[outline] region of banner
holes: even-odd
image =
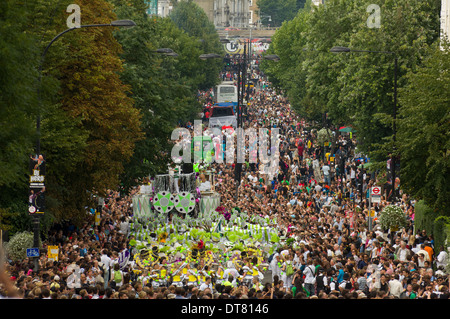
[[[50,261],[58,261],[59,259],[59,247],[57,246],[50,245],[47,247],[48,251],[47,254],[49,262]]]
[[[224,44],[224,49],[227,54],[234,55],[238,54],[239,55],[244,53],[244,46],[246,46],[249,40],[248,38],[243,38],[241,39],[234,39],[232,40],[228,43]],[[262,41],[266,39],[254,38],[252,39],[251,40],[251,51],[252,53],[261,54],[267,51],[269,47],[270,44],[264,41]]]
[[[45,160],[43,154],[38,154],[40,155],[30,156],[29,173],[30,171],[29,196],[29,206],[28,210],[30,215],[40,214],[44,214],[45,206]]]

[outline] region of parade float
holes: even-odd
[[[282,243],[278,233],[276,220],[268,217],[254,216],[251,219],[237,207],[229,211],[220,204],[220,195],[214,191],[214,172],[206,169],[195,167],[192,174],[179,174],[175,171],[165,175],[157,175],[148,184],[141,187],[141,191],[133,197],[133,216],[129,236],[133,260],[141,271],[146,269],[154,275],[156,285],[165,285],[167,278],[176,278],[183,273],[186,278],[192,278],[186,273],[199,262],[203,263],[202,269],[209,269],[213,272],[225,267],[229,261],[236,268],[243,267],[245,257],[256,257],[261,271],[267,270],[266,260]],[[166,257],[167,262],[172,266],[155,269],[155,265],[161,262],[161,257]]]

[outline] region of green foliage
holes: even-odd
[[[322,146],[327,142],[331,142],[332,140],[332,134],[331,130],[325,128],[321,128],[317,133],[317,142]]]
[[[304,5],[304,1],[290,0],[257,0],[257,6],[258,6],[261,18],[261,24],[265,25],[269,25],[272,27],[279,27],[286,21],[292,20],[297,12],[300,6]],[[266,17],[263,16],[270,16],[272,21],[271,21]]]
[[[433,225],[433,224],[435,220],[438,216],[436,212],[435,212],[427,205],[426,204],[424,200],[420,200],[415,203],[414,209],[415,207],[415,216],[414,221],[416,229],[420,230],[423,229],[427,230],[427,233],[432,233]]]
[[[181,1],[174,3],[174,7],[169,16],[176,26],[185,32],[197,42],[197,45],[185,43],[184,46],[194,49],[199,48],[201,52],[193,51],[198,55],[194,56],[190,55],[186,56],[186,65],[185,72],[187,78],[198,79],[198,83],[196,84],[196,88],[203,89],[208,89],[219,83],[219,74],[223,65],[223,60],[211,60],[198,62],[198,56],[204,53],[214,53],[222,55],[225,53],[221,44],[219,36],[215,29],[214,25],[208,18],[203,9],[198,6],[194,1]]]
[[[141,130],[145,133],[144,138],[136,143],[133,155],[129,162],[125,164],[124,170],[120,177],[122,189],[127,191],[144,177],[167,172],[167,163],[171,162],[170,155],[171,148],[170,137],[172,131],[178,123],[194,120],[201,109],[196,97],[196,93],[199,87],[205,85],[205,73],[202,67],[204,63],[197,57],[202,53],[201,44],[196,37],[190,35],[181,29],[170,18],[151,17],[147,15],[141,1],[120,1],[110,0],[119,19],[132,19],[137,25],[131,29],[117,30],[114,34],[124,50],[121,55],[125,62],[121,78],[131,88],[129,94],[133,99],[142,117],[141,122]],[[178,57],[167,56],[154,52],[159,48],[170,48],[177,53]]]
[[[420,68],[430,54],[429,48],[439,39],[439,0],[415,1],[329,0],[322,6],[300,9],[295,18],[283,24],[274,35],[268,54],[278,54],[280,62],[264,61],[262,68],[276,86],[285,91],[293,107],[298,114],[308,120],[320,122],[325,113],[335,129],[343,125],[352,125],[356,130],[359,150],[369,156],[375,167],[381,167],[384,171],[386,161],[394,150],[393,137],[394,85],[394,55],[377,52],[331,53],[330,49],[335,46],[343,46],[356,50],[394,52],[398,58],[398,113],[411,123],[408,133],[410,138],[403,143],[404,134],[399,131],[396,146],[401,158],[402,176],[408,171],[410,176],[400,182],[409,190],[418,187],[421,181],[429,180],[435,187],[422,183],[422,191],[411,193],[425,199],[424,192],[428,192],[428,199],[431,204],[438,197],[431,197],[433,193],[439,197],[438,203],[442,204],[445,198],[449,198],[446,180],[448,173],[448,135],[444,135],[448,130],[448,118],[442,112],[448,104],[448,81],[441,81],[435,86],[433,81],[417,75],[426,85],[412,84],[410,91],[405,88],[415,78],[411,75],[419,70],[426,71]],[[404,104],[414,104],[419,97],[425,102],[420,108],[424,111],[433,104],[438,105],[439,111],[429,113],[434,116],[436,130],[427,125],[427,134],[422,134],[415,115],[416,111],[409,107],[402,111]],[[381,28],[369,28],[367,22],[372,12],[365,11],[370,4],[379,4],[381,11]],[[445,63],[438,63],[436,58],[432,76],[438,78],[436,71]],[[421,154],[422,144],[427,151]],[[397,128],[402,125],[399,118]],[[421,173],[414,176],[419,168]],[[447,72],[439,77],[447,77]]]
[[[92,206],[91,195],[117,185],[119,175],[123,169],[123,165],[131,156],[135,143],[140,137],[140,114],[134,107],[132,98],[126,95],[130,89],[121,82],[119,74],[122,70],[122,62],[119,57],[121,47],[112,34],[113,28],[82,28],[67,33],[54,42],[43,60],[41,56],[45,48],[55,36],[66,29],[67,6],[74,2],[69,0],[38,0],[34,1],[4,1],[0,6],[2,23],[0,28],[2,49],[0,66],[2,86],[1,109],[2,120],[8,121],[8,125],[1,125],[0,133],[2,153],[9,158],[4,159],[5,174],[0,177],[0,185],[4,186],[0,205],[11,212],[12,217],[8,218],[12,228],[22,225],[25,229],[22,216],[27,216],[26,209],[28,163],[36,138],[35,122],[38,113],[41,117],[41,149],[46,158],[46,212],[49,221],[58,220],[62,218],[84,220],[85,206]],[[108,23],[116,19],[109,6],[104,0],[86,1],[75,1],[82,9],[82,24]],[[42,82],[39,81],[39,70],[42,62]]]
[[[450,242],[450,217],[446,216],[439,216],[439,217],[435,219],[433,230],[432,232],[434,240],[434,245],[436,249],[437,253],[442,245],[444,247],[448,247],[448,243]]]
[[[382,229],[387,230],[391,229],[392,230],[398,230],[406,226],[407,223],[405,214],[400,206],[388,205],[382,211],[380,215],[379,222]]]
[[[26,26],[27,13],[24,7],[19,5],[13,0],[5,0],[0,3],[0,133],[0,159],[2,163],[2,172],[0,176],[0,187],[14,187],[21,183],[26,182],[29,154],[32,153],[35,136],[34,124],[36,120],[36,77],[35,62],[34,57],[37,51],[33,41],[33,37],[22,31]]]
[[[422,230],[426,230],[427,234],[432,235],[434,240],[434,245],[438,250],[440,246],[447,247],[450,236],[450,216],[444,216],[427,205],[424,200],[420,200],[415,203],[415,216],[414,220],[416,231]]]
[[[291,21],[284,23],[272,38],[272,42],[269,47],[267,54],[275,54],[279,55],[281,61],[277,62],[263,60],[261,67],[271,80],[272,84],[276,87],[281,88],[285,91],[290,101],[291,105],[299,115],[309,118],[315,118],[317,112],[315,108],[309,108],[301,100],[306,101],[306,89],[305,85],[306,79],[306,73],[302,71],[302,65],[306,58],[303,49],[306,45],[306,39],[301,35],[306,32],[307,24],[306,22],[309,17],[308,11],[302,9],[297,16]]]
[[[49,154],[48,159],[47,184],[49,208],[57,216],[83,218],[84,207],[93,205],[91,198],[91,193],[103,194],[106,189],[116,186],[119,182],[118,177],[123,170],[123,166],[131,157],[136,141],[141,138],[139,111],[134,107],[132,98],[127,95],[129,87],[123,84],[119,76],[123,68],[119,55],[122,46],[113,38],[112,28],[81,28],[65,35],[52,45],[44,61],[43,71],[46,79],[57,80],[59,90],[44,95],[42,114],[43,118],[42,149],[45,154]],[[82,24],[104,24],[117,19],[109,5],[103,0],[77,2],[82,9]],[[55,34],[65,29],[67,14],[58,14],[52,26]],[[45,46],[54,35],[48,36],[37,28],[36,33],[44,38],[43,42]]]
[[[450,129],[450,116],[448,111],[450,103],[450,51],[447,43],[444,50],[440,50],[437,45],[431,48],[421,67],[407,75],[408,85],[402,89],[400,99],[402,106],[399,113],[398,145],[401,156],[401,178],[402,188],[416,198],[424,199],[427,205],[444,215],[450,216],[450,211],[448,201],[450,197],[449,179],[450,171],[450,161],[449,157],[450,143],[449,135]]]
[[[14,235],[10,240],[10,241],[5,244],[6,253],[10,259],[14,261],[18,261],[22,260],[26,258],[26,252],[27,248],[34,248],[34,234],[31,232],[21,232]]]

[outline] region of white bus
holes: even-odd
[[[218,85],[217,84],[216,91],[216,103],[221,103],[226,102],[235,103],[235,105],[237,105],[238,99],[238,94],[236,85],[231,81],[225,81]]]
[[[238,95],[237,88],[232,81],[225,81],[215,87],[215,103],[212,109],[211,115],[209,119],[209,127],[216,127],[231,126],[235,128],[237,127],[236,109],[238,102]]]

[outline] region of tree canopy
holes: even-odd
[[[265,25],[269,25],[272,27],[279,27],[286,21],[292,20],[295,16],[298,10],[303,6],[305,1],[299,0],[257,0],[257,4],[259,11],[259,15],[261,20],[261,24]]]
[[[145,14],[145,0],[41,0],[31,1],[5,0],[0,3],[0,72],[0,112],[1,116],[0,143],[4,170],[0,178],[0,185],[4,188],[0,197],[0,225],[5,229],[8,223],[12,231],[31,228],[27,210],[28,190],[28,162],[36,147],[36,139],[40,137],[40,148],[46,159],[46,206],[43,231],[54,221],[69,220],[83,222],[88,214],[87,209],[96,205],[95,196],[103,196],[106,190],[120,187],[126,191],[146,176],[166,172],[171,145],[170,134],[177,124],[195,119],[201,110],[196,91],[217,81],[220,68],[214,68],[198,58],[206,48],[196,35],[191,35],[168,18],[151,17]],[[52,43],[43,61],[41,57],[44,49],[58,34],[68,29],[67,20],[71,13],[66,10],[70,4],[79,5],[81,12],[81,25],[106,24],[119,19],[133,20],[137,24],[134,28],[102,27],[77,28],[65,33]],[[164,55],[154,52],[158,48],[171,48],[178,53],[178,57]],[[40,135],[35,127],[38,113],[41,120]],[[210,30],[210,38],[218,40],[218,36]]]
[[[434,105],[439,110],[427,114],[445,122],[440,105],[448,105],[447,93],[437,93],[449,91],[441,82],[431,82],[431,78],[436,77],[439,67],[444,74],[445,65],[434,60],[436,69],[424,66],[425,61],[435,55],[431,49],[439,40],[439,23],[440,1],[435,0],[413,1],[377,1],[327,0],[324,5],[310,7],[310,0],[293,19],[284,23],[273,36],[271,45],[267,54],[277,54],[280,58],[279,62],[263,61],[262,68],[276,86],[285,91],[294,109],[306,119],[320,122],[325,117],[336,132],[340,126],[350,125],[357,131],[358,149],[368,155],[373,163],[372,169],[385,169],[387,160],[393,154],[400,158],[401,184],[419,198],[426,198],[426,192],[431,205],[447,194],[444,185],[447,180],[443,175],[439,177],[437,171],[445,172],[445,161],[448,156],[448,146],[442,130],[433,130],[427,126],[426,136],[423,128],[417,126],[424,121],[412,106],[421,94],[422,105],[417,103],[413,106],[425,110],[427,105]],[[397,139],[394,149],[394,76],[395,72],[397,76],[398,92],[397,114],[402,116],[397,121]],[[366,52],[331,53],[329,49],[338,46]],[[431,72],[425,87],[426,77],[422,77],[423,85],[419,91],[419,78],[427,72]],[[427,144],[432,136],[439,137],[440,144]],[[417,189],[420,181],[429,181],[433,186],[426,184]],[[398,58],[398,68],[395,69],[394,58]],[[420,156],[411,150],[422,152]],[[420,151],[422,145],[426,151]]]
[[[408,84],[401,90],[400,101],[402,106],[399,113],[399,149],[401,156],[401,179],[402,187],[409,193],[415,197],[424,199],[428,206],[443,214],[450,215],[448,200],[450,193],[448,178],[450,174],[450,132],[450,116],[449,112],[450,98],[450,51],[447,43],[441,51],[438,45],[432,47],[424,60],[423,65],[418,68],[416,72],[407,73]]]

